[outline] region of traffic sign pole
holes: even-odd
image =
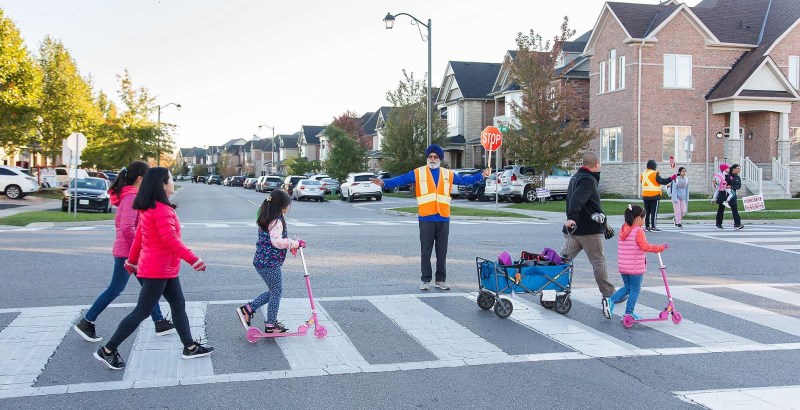
[[[497,127],[491,126],[487,126],[481,133],[481,144],[488,153],[487,160],[487,166],[491,169],[491,152],[499,149],[502,144],[502,133]],[[495,212],[497,212],[499,199],[500,181],[500,176],[498,175],[495,181]],[[495,154],[496,169],[499,169],[499,154]]]

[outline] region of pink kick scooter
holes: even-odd
[[[666,273],[666,268],[661,257],[661,253],[658,253],[660,268],[666,291],[666,294],[668,298],[668,303],[667,305],[657,318],[641,319],[638,320],[634,319],[632,315],[626,314],[623,318],[622,322],[625,328],[629,328],[633,326],[634,323],[643,322],[667,321],[671,314],[672,320],[675,324],[679,324],[682,318],[681,314],[675,310],[668,283]]]
[[[313,324],[315,337],[321,339],[327,337],[327,330],[323,325],[319,324],[308,272],[303,252],[303,248],[299,248],[299,251],[304,271],[304,276],[310,302],[312,314],[310,318],[300,326],[296,332],[274,333],[266,333],[256,327],[250,327],[246,333],[246,339],[251,343],[257,343],[260,338],[269,338],[295,336],[303,336],[307,335],[309,329]]]

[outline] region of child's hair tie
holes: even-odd
[[[630,204],[628,204],[627,209],[631,211],[632,211],[632,205]]]
[[[267,202],[271,202],[272,196],[273,195],[271,195],[267,197]]]

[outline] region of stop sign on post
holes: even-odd
[[[481,145],[488,151],[496,151],[502,144],[502,134],[498,128],[493,126],[487,126],[481,133]]]

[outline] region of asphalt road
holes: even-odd
[[[183,183],[174,198],[183,225],[183,240],[209,264],[207,272],[195,272],[184,264],[180,277],[189,304],[198,314],[192,331],[206,337],[217,349],[202,367],[178,368],[178,373],[150,374],[130,363],[149,354],[147,325],[121,349],[130,366],[125,372],[110,372],[89,357],[96,345],[82,341],[69,327],[69,322],[106,287],[113,263],[110,250],[115,232],[109,224],[0,231],[0,348],[24,349],[0,359],[0,404],[5,408],[66,408],[87,407],[138,408],[207,408],[297,404],[338,408],[470,408],[500,405],[511,408],[578,407],[594,406],[673,408],[694,407],[718,391],[800,385],[796,370],[800,364],[800,287],[796,272],[800,228],[791,226],[748,227],[743,231],[717,231],[701,224],[647,235],[650,242],[671,242],[672,248],[663,255],[676,303],[685,319],[679,326],[666,321],[624,330],[617,317],[610,321],[603,318],[589,263],[583,255],[575,260],[573,309],[563,317],[538,305],[538,297],[517,294],[511,298],[516,309],[508,320],[479,309],[473,300],[477,287],[475,257],[495,258],[499,252],[539,251],[545,247],[560,248],[564,240],[556,220],[525,219],[496,221],[452,220],[447,270],[451,292],[419,291],[419,240],[415,218],[383,214],[380,209],[413,205],[413,199],[384,197],[383,202],[295,202],[289,215],[289,233],[309,242],[306,255],[314,293],[329,334],[328,339],[295,338],[247,343],[232,308],[266,289],[251,265],[256,240],[255,213],[265,195],[246,189]],[[300,259],[289,257],[284,266],[284,300],[279,317],[292,328],[309,315]],[[98,331],[107,338],[136,299],[139,286],[133,282],[98,321]],[[665,301],[656,259],[651,257],[640,309],[661,309]],[[608,271],[617,286],[615,242],[607,242]],[[159,338],[159,348],[179,350],[179,341]],[[28,352],[27,346],[43,346],[37,362]],[[459,206],[487,206],[461,200]]]

